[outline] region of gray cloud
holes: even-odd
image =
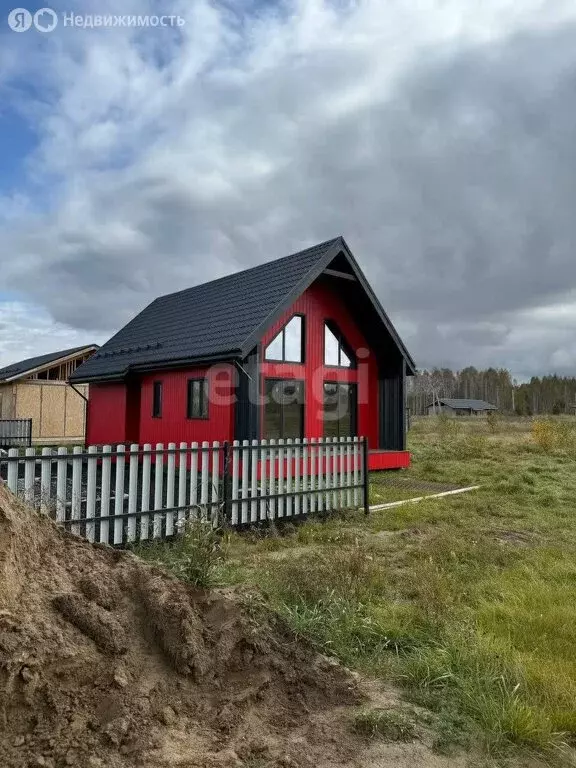
[[[51,218],[27,220],[27,234],[12,230],[10,244],[19,258],[8,266],[6,282],[48,309],[55,321],[92,333],[111,333],[155,296],[281,255],[313,242],[343,233],[420,365],[512,365],[518,375],[573,368],[571,333],[561,333],[551,318],[531,323],[530,308],[558,304],[576,284],[576,220],[573,214],[576,182],[576,25],[567,23],[458,46],[426,43],[395,78],[387,79],[379,56],[361,46],[319,47],[282,65],[252,67],[247,59],[233,70],[207,68],[201,75],[175,82],[181,60],[171,61],[171,80],[148,115],[119,111],[122,130],[133,128],[136,151],[128,163],[106,171],[89,164],[68,170]],[[54,149],[66,140],[66,122],[79,119],[68,114],[46,143]],[[148,131],[157,114],[163,114],[161,136]],[[95,126],[79,125],[82,141]],[[162,81],[162,73],[151,72],[150,82]]]

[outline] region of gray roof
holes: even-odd
[[[30,371],[56,362],[61,359],[89,349],[97,349],[98,345],[90,344],[64,350],[30,358],[8,365],[0,370],[0,381],[17,378],[21,377]]]
[[[338,237],[285,257],[184,290],[157,298],[114,336],[93,356],[73,373],[70,380],[79,381],[103,380],[123,378],[131,369],[142,370],[225,359],[245,358],[256,345],[265,331],[322,272],[340,253],[344,253],[353,270],[390,334],[405,357],[410,371],[414,371],[414,363],[368,284],[342,237]]]
[[[484,410],[497,410],[497,407],[483,400],[475,399],[442,398],[438,398],[437,402],[441,404],[455,409],[459,408],[475,410],[479,411]],[[432,402],[429,407],[433,406]]]

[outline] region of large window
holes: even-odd
[[[265,379],[264,429],[264,438],[269,439],[285,439],[289,438],[302,439],[304,430],[304,382],[292,380]]]
[[[153,384],[152,414],[152,418],[161,418],[162,414],[162,381],[154,381]]]
[[[354,366],[354,356],[352,351],[337,327],[332,321],[326,321],[324,327],[324,364],[328,366],[349,368]]]
[[[187,393],[187,419],[208,419],[208,381],[204,378],[198,379],[189,379]]]
[[[355,436],[357,431],[357,384],[324,382],[324,437],[334,437],[339,438]]]
[[[294,315],[290,320],[272,340],[265,349],[265,359],[271,361],[303,363],[304,359],[304,317],[301,315]]]

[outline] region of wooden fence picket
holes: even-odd
[[[234,440],[232,447],[232,489],[231,512],[231,525],[235,527],[238,523],[239,511],[239,479],[240,451],[240,444],[238,440]]]
[[[284,518],[284,502],[285,500],[284,495],[285,491],[284,474],[284,440],[280,439],[278,442],[279,446],[278,450],[277,477],[277,491],[279,495],[278,500],[278,518]]]
[[[154,455],[154,510],[161,510],[163,505],[163,443],[157,443]],[[153,516],[153,539],[160,538],[162,530],[162,515],[157,511]]]
[[[216,441],[212,443],[211,459],[212,463],[211,494],[208,519],[211,520],[215,527],[220,524],[220,506],[220,443]]]
[[[141,508],[144,513],[148,512],[150,508],[151,480],[151,452],[152,448],[151,444],[147,443],[143,445],[142,476],[142,491]],[[147,540],[149,537],[149,524],[150,518],[148,514],[143,514],[140,518],[140,540]]]
[[[84,516],[87,519],[93,519],[86,523],[86,537],[90,542],[94,542],[96,533],[95,529],[97,480],[97,446],[91,446],[88,448],[87,471],[86,506]]]
[[[138,455],[139,447],[136,443],[130,446],[129,472],[128,491],[128,512],[130,516],[127,518],[126,531],[127,541],[130,543],[136,540],[137,522],[136,514],[137,508],[138,480],[139,470],[139,457]]]
[[[207,516],[207,508],[209,497],[209,484],[210,480],[209,473],[209,462],[210,458],[209,451],[209,442],[205,441],[202,444],[201,478],[201,495],[200,499],[201,515],[201,519],[205,520]]]
[[[114,512],[113,543],[117,545],[122,543],[124,520],[122,516],[124,511],[124,487],[125,445],[117,445],[115,461],[115,495]]]
[[[107,518],[110,514],[110,499],[111,469],[111,455],[112,447],[109,445],[104,445],[102,451],[103,455],[102,462],[101,487],[101,493],[100,516]],[[100,543],[109,543],[109,519],[100,520],[100,535],[99,537]]]
[[[192,509],[194,515],[217,526],[220,522],[222,511],[233,526],[255,524],[262,521],[286,518],[303,518],[312,513],[365,505],[365,474],[367,470],[367,445],[364,438],[326,438],[235,441],[231,444],[186,442],[150,445],[91,446],[86,450],[76,446],[71,453],[66,447],[42,449],[40,458],[31,447],[21,456],[16,448],[0,457],[0,476],[5,478],[10,489],[72,531],[93,541],[120,546],[153,538],[170,537],[180,532]]]
[[[16,494],[18,490],[18,464],[15,460],[8,463],[7,476],[7,484],[9,489],[12,493]],[[19,453],[17,448],[10,448],[8,451],[8,455],[9,459],[14,459],[18,457]]]
[[[179,464],[178,475],[178,505],[179,509],[177,515],[177,526],[181,526],[186,516],[186,491],[187,469],[187,449],[188,447],[186,442],[180,442]]]
[[[35,455],[35,448],[30,447],[26,449],[25,454],[26,458],[24,470],[24,499],[26,503],[33,506],[34,504]]]
[[[199,446],[197,442],[191,442],[191,455],[190,486],[190,497],[189,501],[192,514],[195,518],[197,516],[198,494],[198,468],[199,464],[198,460],[199,450]]]
[[[57,472],[55,505],[56,517],[56,522],[64,522],[66,515],[67,476],[68,460],[67,462],[68,451],[67,447],[59,447],[57,453]]]
[[[165,506],[167,510],[165,518],[165,530],[166,536],[172,536],[174,532],[174,512],[170,510],[175,506],[175,481],[176,445],[173,441],[168,444],[167,466],[166,489],[166,499]]]
[[[52,501],[51,496],[51,472],[52,466],[51,462],[52,456],[51,448],[46,447],[42,449],[41,468],[41,486],[40,490],[41,500],[41,511],[45,514],[49,514],[50,510],[50,506]]]
[[[317,443],[317,439],[313,437],[310,441],[310,464],[309,487],[308,504],[309,502],[309,511],[312,515],[316,509],[317,496],[316,489],[316,465]]]
[[[288,438],[286,441],[286,511],[285,513],[287,517],[291,517],[293,512],[293,499],[292,492],[293,488],[292,475],[292,460],[293,456],[292,451],[292,439]]]
[[[247,501],[249,493],[248,479],[249,475],[249,460],[250,456],[248,448],[249,444],[249,440],[243,440],[242,443],[242,460],[241,458],[242,471],[241,496],[243,500],[241,508],[240,523],[244,524],[248,522],[248,505]]]
[[[268,493],[267,478],[268,473],[267,468],[268,453],[267,450],[267,441],[262,439],[261,444],[260,467],[261,465],[260,488],[262,498],[260,502],[259,520],[265,520],[267,517],[267,501],[265,497]]]
[[[268,519],[275,520],[276,516],[277,499],[275,498],[276,490],[276,483],[275,479],[276,475],[276,464],[277,460],[276,441],[272,438],[269,442],[269,476],[268,481],[269,497],[267,512]]]

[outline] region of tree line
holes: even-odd
[[[474,367],[467,367],[458,372],[445,368],[419,371],[416,376],[408,377],[408,406],[412,415],[423,415],[427,413],[427,408],[436,398],[470,398],[484,400],[498,407],[499,412],[520,415],[557,414],[574,414],[576,410],[576,377],[562,377],[555,375],[533,377],[527,382],[520,383],[512,377],[508,370],[491,368],[479,370]]]

